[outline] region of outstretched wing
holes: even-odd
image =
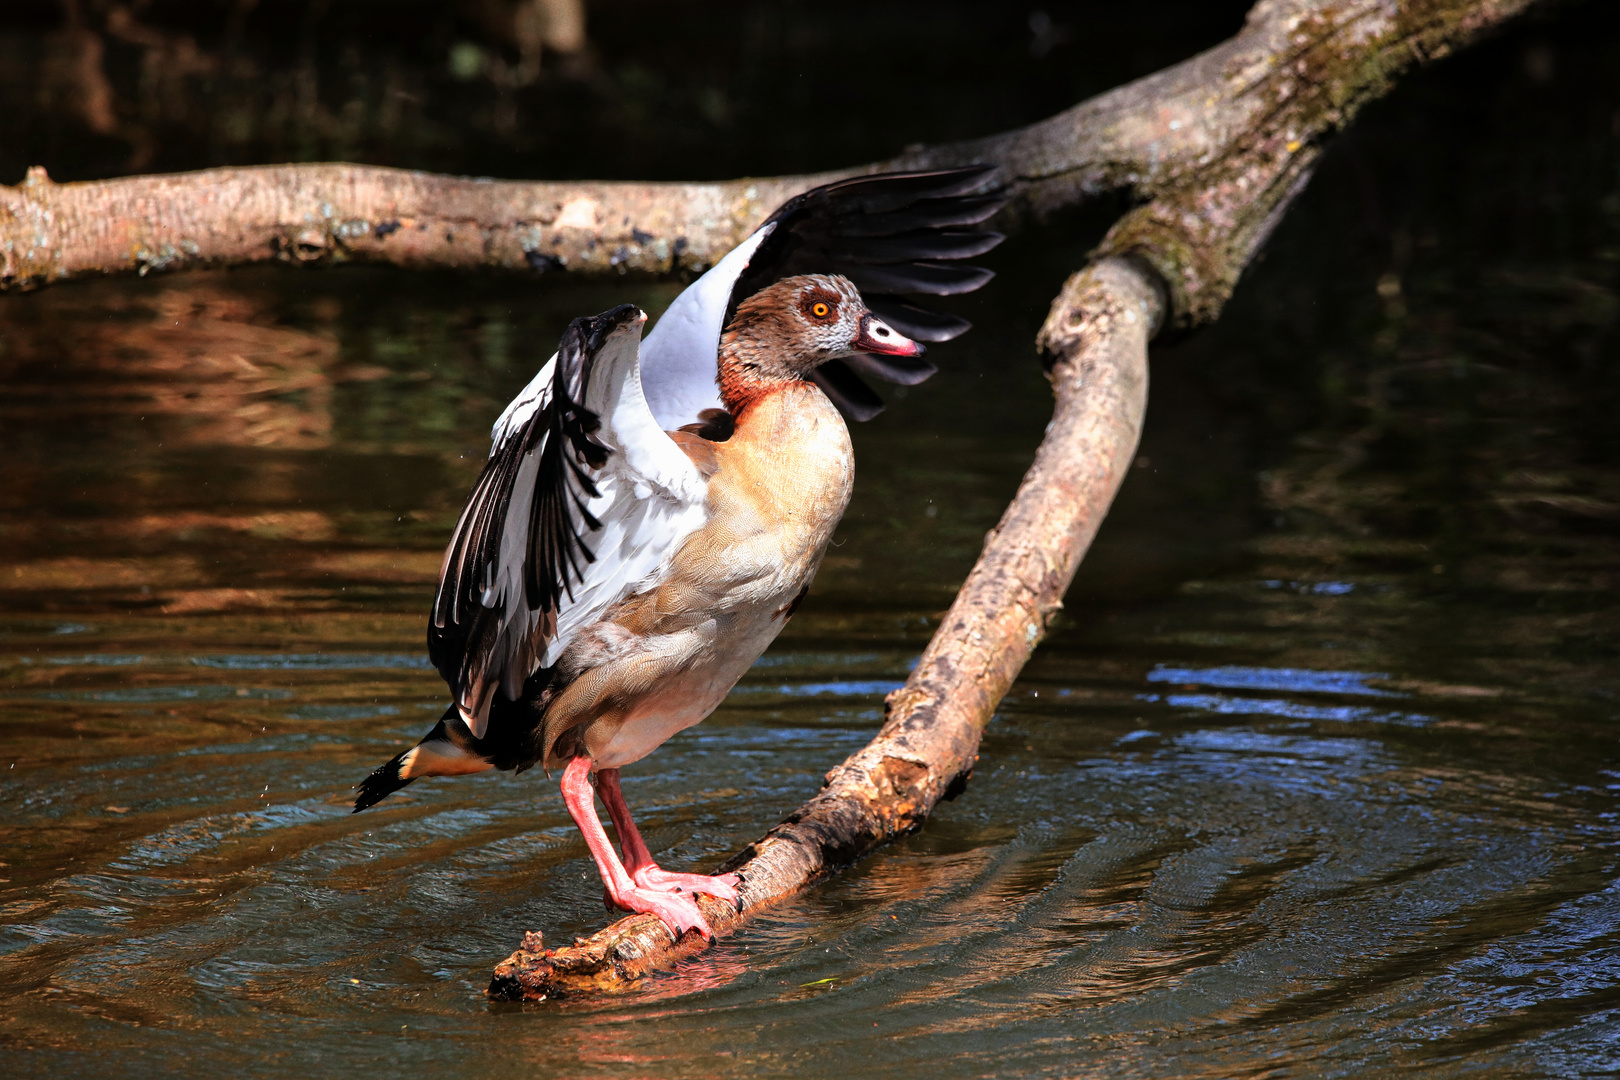
[[[902,334],[928,343],[949,340],[971,328],[968,320],[928,310],[902,297],[913,295],[952,295],[975,290],[992,278],[992,271],[958,262],[988,251],[1004,239],[999,233],[976,228],[1005,204],[1004,195],[979,193],[991,184],[993,168],[982,166],[963,169],[859,177],[819,187],[785,202],[759,229],[677,297],[643,345],[643,371],[649,406],[667,431],[704,422],[704,411],[722,409],[716,379],[720,335],[741,301],[782,278],[809,273],[841,274],[854,282],[872,311]],[[823,364],[813,376],[830,398],[855,419],[869,419],[884,406],[860,376],[909,385],[928,379],[937,368],[918,358],[860,356]]]
[[[531,674],[553,665],[577,632],[657,573],[664,562],[704,520],[705,479],[654,419],[642,391],[638,347],[644,315],[630,304],[593,318],[575,320],[564,335],[558,352],[495,423],[493,450],[457,523],[443,562],[428,633],[429,656],[452,689],[461,718],[478,738],[484,733],[490,703],[497,688],[516,701]]]

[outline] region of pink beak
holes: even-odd
[[[861,353],[914,357],[923,355],[925,351],[923,345],[898,333],[868,311],[861,317],[859,334],[853,345],[854,350]]]

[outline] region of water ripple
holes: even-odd
[[[1382,723],[1421,726],[1432,723],[1435,719],[1425,714],[1376,710],[1370,707],[1307,705],[1281,699],[1246,698],[1215,694],[1176,694],[1163,696],[1162,701],[1170,706],[1221,715],[1271,715],[1296,719],[1338,722]],[[1160,701],[1159,695],[1142,695],[1141,701]]]
[[[1388,679],[1388,673],[1345,671],[1321,671],[1304,669],[1232,666],[1198,669],[1159,665],[1146,676],[1147,681],[1237,689],[1266,690],[1359,695],[1383,697],[1401,697],[1405,694],[1365,686],[1366,681]]]

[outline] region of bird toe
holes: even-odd
[[[740,898],[737,890],[741,879],[735,874],[713,876],[667,872],[653,865],[640,868],[633,876],[638,887],[691,894],[701,893],[722,900],[735,906]]]
[[[619,905],[633,911],[654,915],[666,924],[678,938],[688,930],[695,930],[706,940],[712,938],[712,931],[698,907],[690,896],[655,888],[632,888],[627,895],[619,897]]]

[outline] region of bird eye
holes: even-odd
[[[829,305],[824,302],[816,302],[811,309],[812,314],[818,318],[826,318],[830,311]]]

